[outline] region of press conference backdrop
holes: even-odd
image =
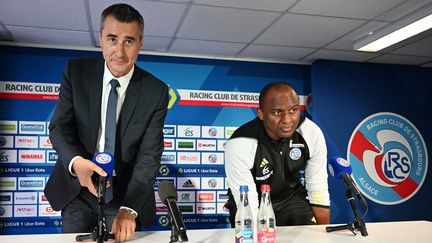
[[[157,200],[157,216],[150,230],[170,229],[165,206],[158,200],[157,187],[160,180],[171,180],[178,189],[179,206],[183,213],[187,228],[222,228],[229,227],[226,210],[223,206],[226,200],[227,183],[224,171],[224,144],[237,127],[255,117],[259,91],[265,84],[276,81],[289,82],[299,91],[304,116],[309,115],[323,128],[329,149],[329,155],[339,155],[347,158],[353,165],[354,175],[360,184],[370,206],[367,221],[381,221],[411,219],[432,219],[431,210],[426,207],[426,201],[432,198],[426,193],[430,180],[427,176],[428,164],[427,151],[430,147],[430,119],[426,115],[431,106],[431,69],[408,68],[399,66],[371,65],[337,62],[317,62],[311,66],[274,64],[151,56],[140,56],[137,64],[170,85],[169,110],[164,129],[164,151],[161,164],[154,187]],[[52,233],[60,231],[61,223],[60,213],[52,210],[43,194],[43,188],[57,157],[49,141],[47,128],[55,106],[62,72],[68,59],[78,57],[96,56],[101,54],[94,52],[8,47],[0,47],[0,168],[0,234]],[[352,214],[345,197],[345,189],[341,181],[330,177],[332,223],[345,223],[352,219]],[[394,133],[384,137],[392,141],[385,141],[372,133],[364,132],[362,125],[385,123],[386,118],[388,127],[391,119],[404,129],[410,129],[411,133],[403,139],[404,132]],[[389,167],[361,166],[368,161],[384,161],[382,154],[391,155]],[[397,78],[402,75],[410,86],[402,91],[393,87],[401,85]],[[375,200],[367,194],[368,189],[380,195],[390,195]],[[405,105],[400,105],[402,94],[409,96]],[[382,151],[372,146],[384,143]],[[390,192],[396,187],[402,196]],[[349,146],[362,149],[348,150]],[[371,141],[368,147],[364,141]],[[375,129],[385,127],[376,125]]]
[[[139,58],[137,65],[147,70],[168,84],[170,88],[169,110],[163,132],[165,149],[162,156],[162,161],[154,187],[157,200],[157,216],[151,230],[170,229],[169,220],[166,207],[160,201],[157,194],[157,186],[162,179],[172,181],[178,190],[179,206],[184,215],[187,228],[223,228],[230,227],[227,218],[228,212],[223,206],[227,199],[227,183],[224,170],[224,144],[238,126],[254,118],[258,104],[258,93],[265,84],[275,81],[285,81],[293,84],[301,96],[303,105],[310,90],[310,66],[287,65],[163,57],[146,56]],[[62,73],[68,59],[78,57],[97,56],[102,54],[96,52],[92,52],[23,48],[0,47],[0,104],[2,108],[0,115],[0,152],[1,156],[0,203],[0,231],[4,234],[39,233],[59,232],[61,225],[60,212],[53,211],[42,192],[57,157],[56,153],[52,148],[48,135],[48,126],[55,107]]]

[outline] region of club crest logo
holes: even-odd
[[[100,164],[107,164],[112,161],[112,156],[109,154],[104,152],[100,152],[102,153],[97,154],[95,158],[96,162]]]
[[[298,148],[293,148],[289,153],[289,155],[292,160],[296,160],[300,159],[300,158],[302,154],[301,150]]]
[[[347,157],[352,166],[354,178],[363,194],[371,200],[378,203],[386,205],[392,205],[401,203],[409,199],[416,194],[421,187],[426,177],[428,164],[428,157],[425,143],[422,136],[415,126],[407,119],[395,113],[383,112],[374,114],[364,119],[356,128],[352,134],[348,146]]]

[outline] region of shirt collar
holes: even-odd
[[[128,83],[129,83],[134,71],[134,66],[136,65],[133,65],[130,71],[125,75],[121,77],[114,77],[112,73],[110,71],[108,67],[106,61],[104,67],[104,72],[103,81],[104,85],[108,85],[109,83],[112,79],[116,79],[119,81],[120,85],[120,87],[127,87]]]

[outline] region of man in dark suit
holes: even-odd
[[[113,199],[105,205],[105,211],[108,230],[115,234],[117,242],[130,239],[136,228],[136,218],[145,226],[151,225],[155,215],[155,201],[153,188],[156,172],[159,166],[163,149],[163,138],[162,129],[167,112],[168,98],[168,86],[158,79],[135,65],[139,51],[143,44],[143,18],[137,10],[126,4],[115,4],[104,10],[101,17],[100,43],[104,58],[82,59],[71,60],[64,71],[62,84],[60,90],[59,101],[49,127],[52,144],[58,155],[58,160],[46,185],[45,194],[54,210],[62,210],[62,231],[66,233],[92,231],[97,223],[97,191],[91,177],[95,173],[106,177],[106,172],[91,161],[94,155],[106,149],[108,143],[108,110],[112,110],[110,106],[111,92],[115,92],[117,96],[114,109],[113,130],[115,144],[112,152],[116,161],[112,185]],[[112,84],[115,79],[119,86]]]

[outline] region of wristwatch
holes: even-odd
[[[127,211],[130,215],[131,214],[134,218],[137,218],[138,215],[137,212],[129,208],[124,207],[120,209]]]

